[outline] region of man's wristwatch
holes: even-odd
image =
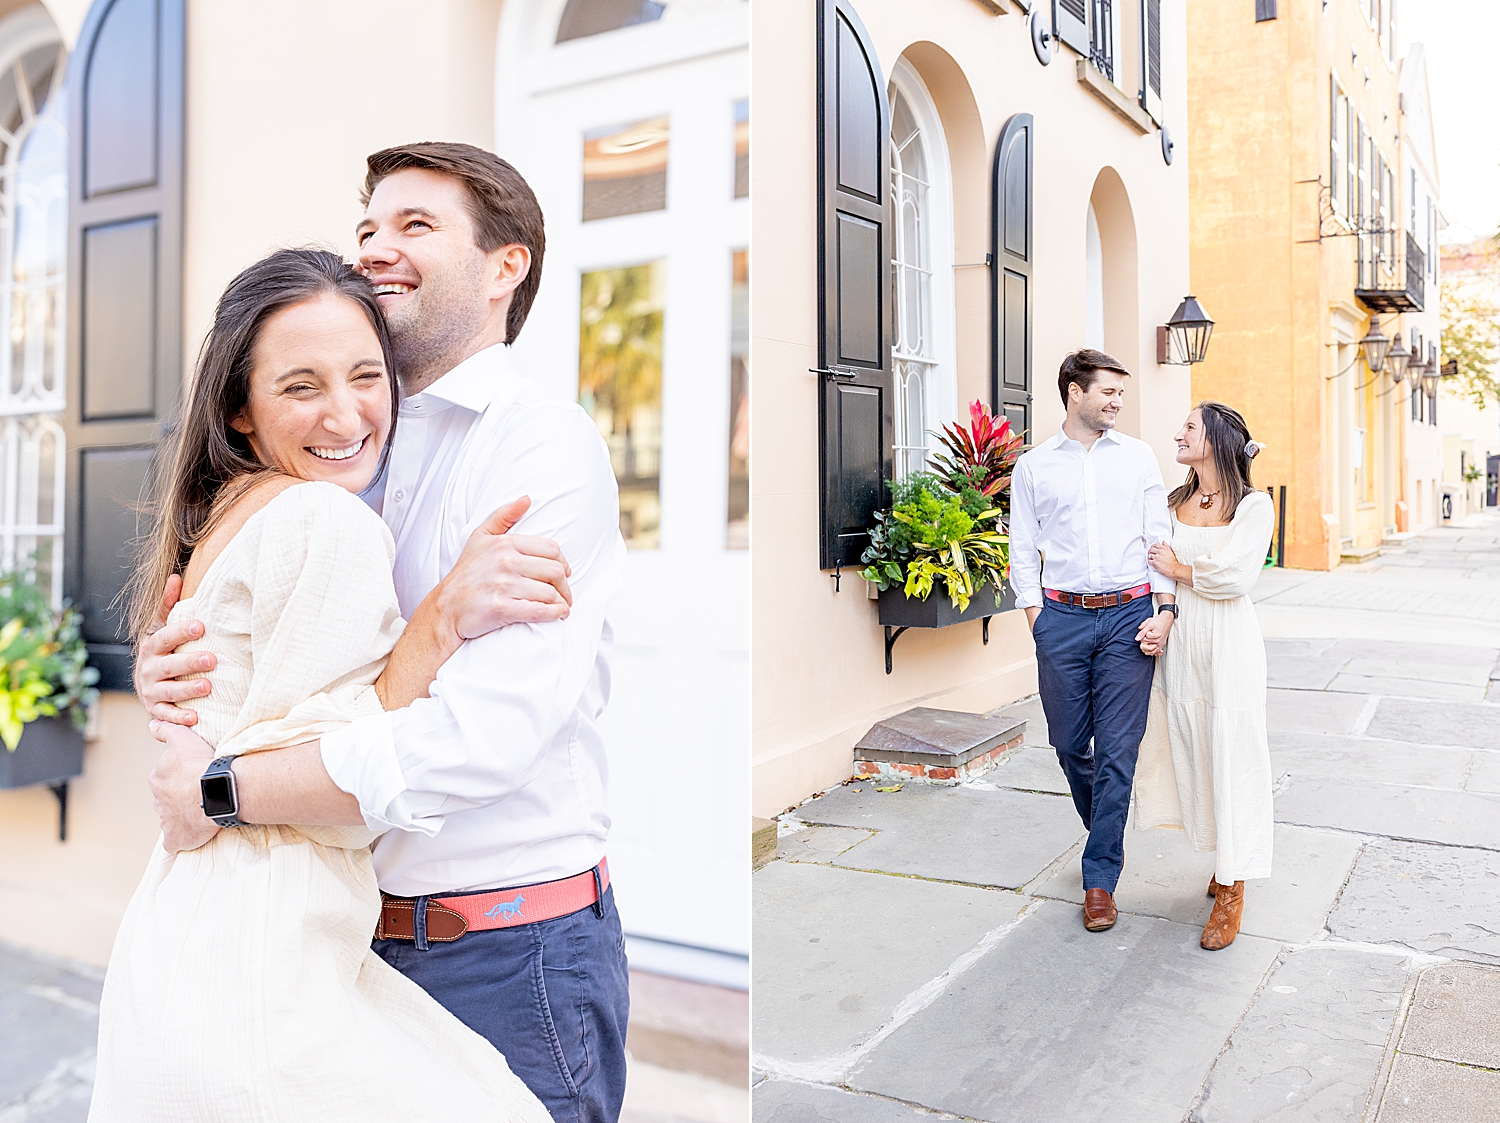
[[[1170,612],[1176,621],[1179,616],[1179,606],[1175,603],[1164,603],[1158,606],[1157,613],[1166,612]]]
[[[201,807],[206,816],[220,827],[238,827],[244,825],[238,817],[239,808],[235,778],[231,767],[235,757],[225,756],[214,760],[200,779],[201,797]]]

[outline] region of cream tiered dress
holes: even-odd
[[[1180,563],[1192,567],[1193,584],[1177,583],[1180,616],[1156,665],[1145,736],[1141,744],[1135,778],[1136,828],[1173,827],[1185,830],[1195,850],[1217,851],[1215,878],[1220,885],[1270,876],[1273,838],[1272,781],[1266,730],[1266,656],[1263,638],[1249,593],[1264,566],[1275,517],[1270,497],[1255,490],[1242,499],[1229,525],[1196,527],[1173,520],[1172,548]]]
[[[159,843],[117,934],[101,1001],[98,1070],[89,1123],[265,1123],[269,1121],[468,1120],[550,1123],[548,1112],[511,1071],[499,1052],[370,950],[380,901],[369,848],[376,834],[362,828],[249,826],[222,830],[200,849],[168,855]],[[218,655],[212,694],[197,702],[197,732],[225,756],[301,743],[381,707],[373,686],[403,626],[391,578],[394,543],[382,520],[353,495],[331,484],[315,482],[291,485],[254,514],[213,562],[192,598],[173,609],[206,625],[200,646]]]

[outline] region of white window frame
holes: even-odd
[[[1350,216],[1348,181],[1349,102],[1336,73],[1332,71],[1330,93],[1330,204],[1335,216],[1347,220]]]
[[[925,267],[928,278],[924,314],[925,345],[918,350],[902,351],[900,285],[895,285],[897,305],[893,310],[898,327],[893,336],[893,389],[896,415],[893,445],[897,476],[902,476],[926,460],[935,443],[932,434],[958,416],[956,364],[956,304],[954,278],[954,228],[951,166],[940,114],[919,73],[902,57],[892,66],[889,82],[913,111],[928,173],[921,217],[925,238]],[[921,399],[926,415],[918,432],[912,432],[907,405],[908,380],[919,375],[923,383]],[[893,265],[901,251],[900,212],[893,210]],[[893,208],[900,206],[900,193],[893,183]]]

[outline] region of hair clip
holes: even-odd
[[[1253,440],[1251,440],[1246,443],[1244,450],[1245,454],[1248,458],[1253,460],[1266,446],[1264,443]]]

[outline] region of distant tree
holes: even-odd
[[[1444,289],[1442,296],[1442,348],[1444,360],[1457,360],[1459,386],[1481,407],[1491,402],[1500,402],[1500,320],[1500,308],[1484,290],[1471,286]]]

